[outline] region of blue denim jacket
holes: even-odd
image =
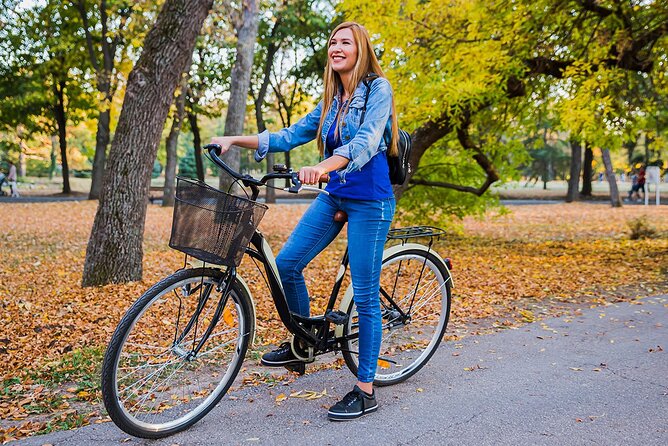
[[[346,167],[338,171],[341,182],[345,183],[346,174],[360,170],[375,154],[387,150],[387,143],[391,138],[391,109],[392,91],[389,82],[383,78],[378,78],[372,82],[363,125],[359,126],[367,88],[362,81],[349,99],[350,105],[340,129],[342,146],[334,150],[334,154],[346,157],[350,161]],[[254,158],[258,163],[270,152],[285,152],[315,139],[324,103],[320,101],[316,108],[293,125],[276,132],[265,131],[259,134],[259,145]],[[332,106],[324,120],[322,132],[320,136],[324,145],[329,129],[334,123],[341,104],[341,98],[337,95],[333,101]]]

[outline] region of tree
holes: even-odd
[[[571,154],[570,167],[566,200],[569,203],[575,201],[577,198],[582,161],[582,147],[580,141],[575,137],[571,136],[570,139]]]
[[[314,80],[321,77],[324,66],[326,43],[331,22],[328,12],[333,8],[327,1],[313,0],[292,0],[286,1],[269,2],[267,8],[274,13],[270,16],[264,16],[259,25],[258,49],[255,54],[255,68],[251,81],[251,92],[255,108],[255,117],[259,133],[267,129],[264,110],[268,106],[274,108],[278,113],[283,126],[288,126],[296,106],[304,102],[306,94],[292,95],[289,104],[283,94],[287,83],[293,94],[299,88],[303,91]],[[275,188],[267,187],[266,192],[266,202],[270,203],[275,202]],[[273,171],[274,153],[269,153],[266,158],[267,172]],[[286,165],[290,166],[289,152],[286,152]],[[266,101],[272,92],[276,101]],[[288,60],[288,64],[283,63]]]
[[[242,3],[240,15],[235,21],[237,33],[236,58],[231,74],[230,89],[230,96],[225,123],[224,136],[240,135],[243,131],[253,58],[253,51],[257,35],[258,23],[258,9],[256,0],[247,0]],[[233,169],[238,171],[240,166],[239,149],[234,146],[223,155],[223,160]],[[219,178],[219,185],[221,189],[228,190],[233,187],[232,178],[222,174]]]
[[[177,146],[179,137],[186,113],[185,112],[186,93],[188,82],[188,75],[183,73],[180,86],[180,90],[174,101],[174,108],[171,128],[165,144],[166,148],[165,182],[164,184],[162,206],[169,207],[174,206],[175,194],[176,166],[177,166]]]
[[[610,193],[611,205],[614,207],[621,207],[622,203],[618,187],[617,188],[616,178],[612,166],[611,158],[609,149],[602,149],[602,157],[606,173],[606,177],[608,181],[610,189]]]
[[[98,3],[84,0],[74,0],[73,3],[81,17],[82,27],[87,55],[94,72],[96,88],[99,94],[99,113],[97,121],[96,146],[93,163],[91,187],[89,194],[89,199],[97,199],[100,195],[106,158],[106,153],[110,138],[111,112],[112,100],[118,87],[117,68],[126,46],[130,40],[126,34],[141,34],[145,21],[141,10],[144,2],[140,2],[125,0],[102,0]],[[128,31],[129,23],[133,24]]]
[[[619,86],[625,85],[630,94],[638,88],[631,78],[642,77],[653,78],[655,73],[665,72],[665,65],[656,62],[665,59],[668,27],[668,5],[664,2],[623,2],[576,0],[554,2],[541,0],[492,3],[475,0],[454,0],[445,5],[441,1],[425,0],[417,2],[346,0],[342,7],[349,17],[365,24],[374,36],[395,92],[402,126],[412,129],[413,144],[412,163],[416,167],[429,149],[464,151],[475,169],[463,169],[471,176],[447,177],[453,173],[445,168],[439,173],[430,168],[428,180],[421,165],[407,185],[414,199],[427,198],[425,189],[412,186],[428,185],[478,195],[504,176],[498,174],[516,161],[522,149],[512,149],[512,141],[527,131],[522,125],[527,116],[536,116],[547,98],[564,96],[558,111],[562,129],[597,146],[616,147],[613,140],[628,130],[619,119],[619,109],[604,107],[612,103]],[[475,138],[481,127],[490,128],[490,117],[497,127],[487,140]],[[432,209],[440,203],[425,201]],[[579,122],[582,132],[573,131]]]
[[[52,1],[42,5],[35,5],[19,12],[3,11],[5,26],[0,36],[3,43],[0,49],[0,108],[0,126],[13,129],[20,129],[28,134],[39,132],[57,136],[60,150],[63,181],[63,193],[70,193],[66,130],[68,123],[76,123],[83,118],[83,112],[90,108],[91,101],[90,90],[83,74],[87,66],[80,53],[70,49],[77,44],[76,31],[79,25],[77,14],[62,1]]]
[[[178,83],[190,60],[197,36],[212,5],[212,0],[167,0],[145,39],[142,52],[129,77],[123,106],[110,152],[101,196],[87,248],[82,282],[84,286],[118,283],[142,279],[142,243],[151,172],[162,132]]]

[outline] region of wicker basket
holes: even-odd
[[[241,262],[246,247],[265,213],[267,206],[244,198],[231,195],[200,182],[178,177],[172,229],[169,246],[205,262],[225,266],[238,266]]]

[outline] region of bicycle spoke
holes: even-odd
[[[380,297],[382,320],[381,346],[375,382],[380,385],[403,381],[422,367],[439,344],[449,309],[449,294],[447,269],[440,263],[436,263],[432,254],[408,247],[403,251],[397,251],[395,255],[384,261],[381,273],[381,290]],[[344,347],[344,359],[353,372],[357,372],[359,355],[350,352],[358,349],[359,341],[349,338]],[[357,319],[350,318],[344,332],[347,337],[360,331]],[[354,301],[349,312],[355,313]]]
[[[186,428],[215,405],[233,382],[241,366],[252,332],[248,330],[247,323],[252,306],[246,295],[239,292],[238,285],[229,286],[224,300],[217,287],[223,279],[223,271],[211,269],[180,270],[162,286],[154,286],[131,308],[112,338],[103,366],[103,393],[105,405],[112,419],[129,433],[139,436],[156,437],[165,435],[160,432],[173,432]],[[200,346],[201,350],[194,356],[194,346]]]

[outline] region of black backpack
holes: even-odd
[[[391,184],[396,185],[402,185],[406,180],[408,175],[411,171],[411,167],[409,161],[412,145],[410,136],[406,131],[399,129],[398,134],[399,140],[397,144],[398,156],[392,156],[387,153],[387,159]],[[364,105],[361,116],[360,127],[364,120],[365,115],[372,82],[380,76],[373,74],[368,74],[363,81],[366,88]],[[388,141],[388,149],[390,145]]]

